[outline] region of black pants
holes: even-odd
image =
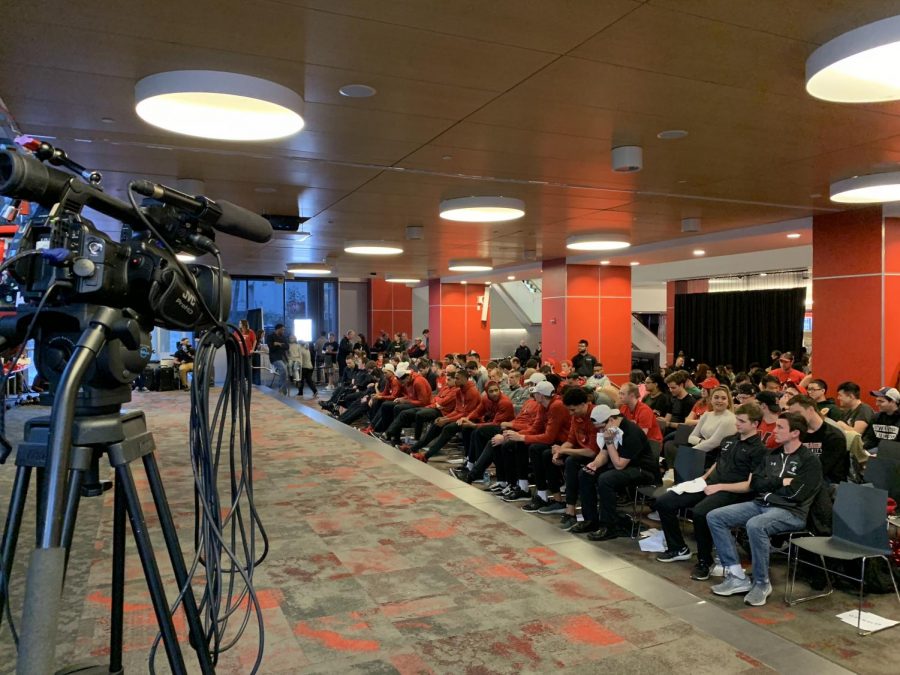
[[[497,465],[498,473],[497,471],[498,479],[510,482],[514,482],[520,479],[527,479],[528,475],[528,447],[524,442],[516,441],[506,441],[499,446],[500,450],[498,454],[503,456],[502,461],[502,476],[501,473],[501,464]],[[495,457],[495,464],[498,462]]]
[[[435,424],[431,426],[426,434],[425,438],[417,443],[415,449],[418,450],[424,447],[428,447],[425,456],[429,458],[437,454],[451,439],[455,437],[461,427],[455,422],[450,422],[441,427]]]
[[[424,408],[417,411],[415,418],[414,438],[418,441],[422,436],[425,424],[432,422],[440,416],[440,411],[436,408]]]
[[[567,505],[572,506],[577,505],[579,497],[579,478],[582,468],[591,462],[595,458],[577,455],[567,455],[564,467],[564,474],[566,489],[565,501]]]
[[[477,427],[470,431],[469,438],[466,446],[467,460],[474,463],[478,461],[491,438],[502,431],[500,425],[486,425]]]
[[[317,387],[316,386],[311,379],[313,370],[310,368],[301,368],[301,378],[298,384],[299,395],[302,395],[304,390],[304,385],[308,385],[314,396],[318,395]]]
[[[686,547],[678,517],[678,512],[688,508],[692,509],[692,519],[697,546],[698,562],[711,566],[713,562],[712,552],[713,544],[712,536],[706,520],[707,514],[716,508],[749,500],[754,496],[749,493],[718,492],[712,495],[706,495],[702,492],[679,494],[669,491],[656,501],[656,509],[660,517],[660,521],[667,543],[667,551],[677,551]]]
[[[627,466],[623,469],[617,470],[608,464],[595,474],[590,474],[584,471],[579,471],[579,491],[582,503],[582,513],[585,521],[596,522],[608,527],[615,527],[617,493],[620,489],[652,482],[654,477],[648,472],[637,467]]]
[[[558,492],[561,484],[563,467],[552,462],[553,455],[552,447],[545,444],[530,444],[528,450],[532,469],[534,474],[536,490],[548,490],[553,493]]]
[[[418,407],[407,403],[396,403],[392,401],[388,401],[382,405],[379,414],[380,420],[372,424],[376,432],[383,432],[388,429],[396,417],[405,410]]]
[[[415,423],[415,417],[419,413],[424,411],[419,408],[409,407],[399,411],[395,410],[394,418],[390,425],[385,432],[388,437],[395,442],[399,442],[403,428],[411,426]]]
[[[344,411],[337,420],[345,424],[351,424],[364,417],[369,410],[368,404],[357,401]]]

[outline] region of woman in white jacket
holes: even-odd
[[[315,399],[319,395],[316,387],[312,380],[313,368],[313,363],[311,354],[308,343],[303,342],[299,342],[298,345],[299,374],[294,378],[295,383],[298,387],[298,396],[302,396],[304,392],[304,385],[308,385]],[[293,353],[291,357],[293,361]],[[293,344],[290,348],[293,349]]]
[[[724,438],[736,433],[735,418],[731,393],[726,386],[717,386],[709,392],[710,408],[701,415],[689,438],[689,442],[694,448],[708,452],[718,450]]]

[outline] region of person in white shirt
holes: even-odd
[[[596,363],[593,367],[593,373],[585,382],[585,386],[590,389],[595,390],[602,389],[610,385],[610,380],[604,373],[604,368],[602,363]]]
[[[735,418],[731,393],[726,386],[718,386],[710,391],[710,409],[700,417],[689,438],[689,442],[694,448],[708,452],[717,450],[720,446],[723,439],[736,433]]]

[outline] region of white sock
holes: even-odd
[[[469,461],[469,462],[466,463],[466,468],[471,471],[474,467],[474,463]]]
[[[530,486],[529,487],[529,483],[527,479],[519,479],[518,484],[519,488],[524,491],[528,491]]]
[[[508,482],[504,481],[498,481],[498,485],[505,488],[506,487],[508,486]]]
[[[537,493],[538,497],[546,501],[548,500],[548,495],[546,490],[538,490]]]
[[[739,563],[734,565],[730,565],[728,568],[732,576],[738,579],[745,579],[746,577],[743,569]]]

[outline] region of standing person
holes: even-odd
[[[329,332],[326,340],[323,345],[323,349],[320,353],[324,354],[324,366],[326,386],[332,387],[336,386],[336,380],[334,371],[336,358],[338,353],[339,345],[333,332]]]
[[[425,350],[425,356],[430,356],[430,330],[427,328],[422,331],[423,346]]]
[[[269,357],[271,365],[276,373],[276,379],[272,386],[285,396],[288,392],[287,386],[288,380],[287,364],[286,362],[289,345],[285,332],[284,324],[279,323],[275,325],[274,332],[266,338],[269,351]]]
[[[302,369],[301,365],[302,361],[300,349],[296,336],[292,335],[288,338],[289,345],[286,360],[287,370],[291,381],[298,387],[298,393]]]
[[[591,354],[587,350],[589,344],[586,339],[580,339],[578,345],[578,352],[572,358],[572,368],[581,376],[585,378],[591,377],[594,372],[594,367],[598,361],[597,357]]]
[[[324,348],[327,341],[327,335],[325,331],[322,331],[311,349],[313,355],[315,372],[315,379],[318,384],[327,384],[323,370],[324,366]]]
[[[341,340],[338,347],[337,355],[339,372],[339,376],[342,376],[344,371],[346,357],[352,354],[354,349],[354,345],[356,341],[356,335],[353,329],[347,331],[345,335]]]
[[[542,362],[543,357],[542,352],[542,341],[538,340],[537,347],[533,353],[532,358],[537,361],[538,366],[540,366]],[[522,362],[523,364],[527,364],[527,360]]]
[[[188,390],[188,373],[193,371],[194,366],[195,350],[191,345],[189,338],[182,338],[178,344],[178,348],[173,355],[174,362],[177,367],[181,385],[184,390]]]
[[[807,423],[802,415],[795,413],[781,413],[776,424],[776,437],[781,446],[769,453],[751,477],[750,488],[756,495],[755,500],[721,507],[710,512],[706,518],[725,573],[725,580],[711,589],[716,595],[727,596],[745,593],[744,602],[754,606],[763,606],[772,591],[769,575],[770,535],[805,528],[809,509],[822,484],[822,467],[817,457],[799,440],[807,430]],[[731,530],[738,526],[745,527],[750,544],[752,563],[752,582],[744,573]]]
[[[514,353],[515,357],[519,359],[520,363],[525,363],[532,357],[532,353],[530,348],[529,348],[525,339],[521,339],[519,344]]]
[[[303,396],[304,390],[304,384],[309,386],[314,399],[318,397],[318,390],[312,379],[313,369],[313,362],[308,343],[300,341],[299,345],[300,367],[299,380],[297,384],[298,388],[297,396]]]
[[[247,319],[240,319],[238,329],[234,334],[238,341],[239,347],[242,355],[247,356],[255,350],[257,338],[255,332],[249,326]]]

